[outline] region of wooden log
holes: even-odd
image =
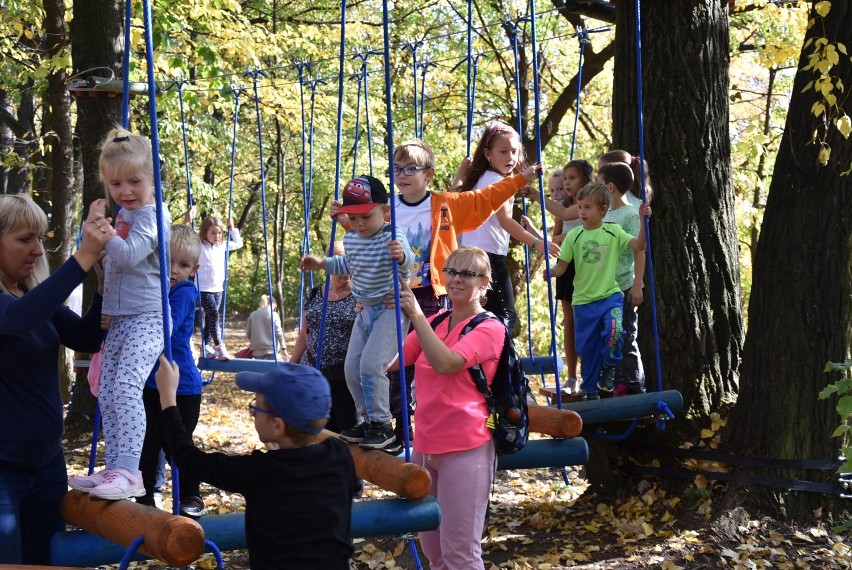
[[[173,515],[164,511],[143,506],[131,501],[110,501],[91,498],[88,494],[74,490],[66,494],[61,505],[62,515],[66,521],[73,525],[127,547],[139,536],[143,535],[144,539],[139,551],[149,556],[166,562],[172,566],[185,566],[198,559],[203,553],[205,546],[205,535],[200,525],[190,518]]]
[[[581,432],[583,424],[582,419],[579,414],[572,410],[551,408],[547,406],[529,406],[529,428],[531,432],[541,433],[564,439],[577,437]]]
[[[354,462],[357,475],[361,478],[394,493],[403,498],[413,500],[418,500],[426,497],[431,487],[431,477],[424,467],[411,463],[381,451],[361,449],[357,444],[348,444]],[[320,435],[321,439],[339,436],[335,433],[325,429]]]
[[[434,496],[418,501],[410,501],[402,499],[390,499],[357,502],[352,504],[351,525],[352,538],[358,538],[433,530],[438,527],[440,520],[440,508]],[[55,534],[52,543],[52,561],[57,564],[87,566],[95,566],[118,563],[124,556],[125,550],[115,543],[85,531],[67,531]],[[237,512],[223,515],[208,515],[198,519],[207,537],[222,551],[246,548],[245,512]],[[145,560],[146,556],[138,553],[131,560],[138,561]],[[27,566],[20,570],[29,570],[35,567]]]

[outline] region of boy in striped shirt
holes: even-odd
[[[348,214],[350,229],[343,238],[345,254],[324,258],[308,256],[301,259],[302,270],[323,270],[332,274],[350,274],[352,278],[352,292],[364,308],[356,317],[349,343],[344,368],[348,388],[354,399],[359,420],[355,426],[340,433],[341,438],[369,449],[384,449],[392,446],[396,441],[391,422],[387,368],[397,357],[395,306],[386,307],[382,300],[393,296],[393,259],[398,262],[400,273],[406,281],[415,256],[403,232],[393,239],[390,224],[384,221],[389,210],[387,190],[380,181],[370,176],[362,175],[350,181],[343,192],[343,204],[334,215]],[[408,331],[408,319],[402,314],[402,331]]]

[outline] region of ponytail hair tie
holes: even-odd
[[[120,137],[115,137],[113,140],[114,143],[126,142],[130,140],[130,136],[122,136]]]
[[[637,164],[639,162],[639,158],[640,157],[631,155],[631,163],[629,164],[633,165]]]

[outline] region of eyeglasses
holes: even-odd
[[[426,166],[410,165],[404,167],[393,165],[393,171],[396,176],[403,174],[408,177],[414,176],[419,172],[430,168]]]
[[[479,277],[484,277],[486,274],[478,273],[466,270],[458,271],[454,269],[445,267],[441,270],[445,274],[450,278],[458,276],[465,280],[470,280]]]
[[[248,409],[250,416],[255,417],[257,412],[259,412],[273,416],[277,415],[273,412],[256,406],[256,399],[252,399],[248,405]]]

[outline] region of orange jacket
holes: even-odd
[[[432,241],[430,255],[430,272],[432,285],[436,295],[446,295],[444,275],[442,271],[445,261],[452,251],[458,248],[457,235],[479,228],[484,222],[520,189],[528,184],[523,174],[516,174],[480,190],[457,192],[432,193],[431,201],[432,221]]]

